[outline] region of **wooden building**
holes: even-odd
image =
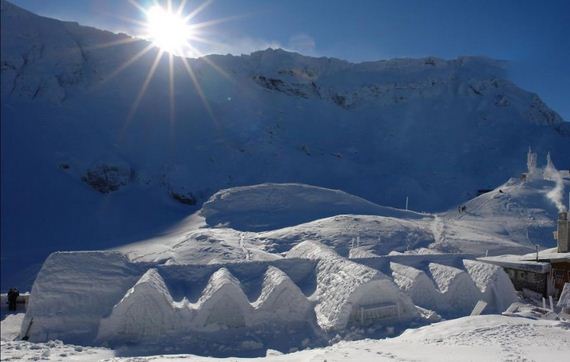
[[[545,296],[551,296],[558,298],[562,291],[565,283],[570,283],[570,254],[569,250],[570,240],[570,230],[568,216],[568,212],[561,212],[557,221],[558,225],[555,235],[558,244],[556,248],[549,249],[538,252],[525,255],[507,255],[479,258],[479,260],[485,262],[503,267],[509,276],[515,288],[519,290],[527,289]]]

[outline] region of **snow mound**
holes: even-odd
[[[311,317],[312,305],[296,284],[292,281],[290,277],[281,270],[270,265],[264,275],[262,290],[258,299],[252,304],[255,309],[256,319],[263,323],[271,322],[300,321],[308,321]]]
[[[394,217],[371,215],[338,215],[280,229],[258,233],[254,239],[263,242],[269,252],[283,252],[300,242],[305,240],[309,234],[312,239],[334,248],[336,252],[343,256],[347,256],[357,248],[361,255],[377,256],[386,254],[394,250],[403,251],[429,245],[435,240],[430,227],[433,217],[427,214],[421,219],[405,219]]]
[[[101,321],[97,339],[102,341],[109,340],[123,340],[131,342],[147,339],[154,340],[161,338],[176,331],[180,321],[176,316],[173,300],[163,279],[156,269],[152,268],[147,271],[127,293],[118,304],[114,306],[111,315]]]
[[[391,262],[390,267],[394,281],[402,291],[409,295],[413,302],[417,305],[427,309],[438,310],[440,306],[441,295],[434,284],[433,280],[423,271],[410,266]]]
[[[397,319],[409,319],[418,315],[410,298],[399,290],[392,280],[384,274],[376,270],[341,257],[331,249],[319,243],[312,241],[306,241],[294,247],[287,255],[288,258],[297,257],[318,260],[316,268],[317,282],[317,287],[312,297],[317,303],[315,310],[317,322],[323,330],[342,330],[351,322],[358,323],[360,317],[361,309],[378,305],[394,305],[398,311]]]
[[[277,229],[331,216],[343,214],[383,215],[404,218],[420,218],[419,214],[377,205],[361,198],[341,191],[300,184],[261,184],[252,186],[237,187],[220,191],[214,194],[202,207],[201,213],[205,218],[208,225],[213,226],[219,225],[228,226],[238,230],[259,231]]]
[[[447,315],[464,315],[470,312],[481,297],[481,293],[468,273],[460,269],[450,266],[434,263],[430,263],[428,267],[432,279],[442,295],[441,304],[446,307],[439,307],[439,311],[447,310]]]
[[[477,287],[481,291],[483,300],[487,302],[486,312],[500,313],[506,310],[510,305],[518,300],[516,291],[504,269],[500,267],[486,263],[470,260],[464,260],[463,263],[467,271]]]
[[[221,268],[211,276],[207,285],[198,301],[192,307],[198,311],[193,323],[197,328],[209,331],[216,330],[222,327],[245,327],[251,318],[253,310],[237,279],[225,268]]]

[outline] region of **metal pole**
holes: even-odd
[[[406,198],[406,204],[405,209],[408,210],[408,203],[409,199],[407,195]]]

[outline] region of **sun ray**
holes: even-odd
[[[198,31],[223,22],[242,17],[235,16],[193,24],[189,22],[202,12],[211,4],[214,0],[205,0],[184,16],[188,0],[181,0],[176,3],[172,0],[145,0],[142,6],[142,0],[129,0],[130,3],[146,16],[146,23],[133,19],[128,20],[141,26],[141,32],[137,37],[152,41],[149,45],[122,64],[101,82],[106,82],[127,68],[146,54],[155,46],[159,49],[138,92],[130,109],[126,120],[125,129],[135,115],[145,95],[164,54],[168,52],[168,61],[167,59],[169,110],[171,129],[176,119],[176,101],[175,96],[176,62],[181,61],[184,68],[189,77],[196,92],[213,122],[217,125],[217,121],[211,106],[190,61],[186,56],[197,57],[231,82],[236,82],[225,70],[220,67],[211,59],[203,54],[192,42],[219,46],[224,44],[217,43],[204,37]],[[114,46],[113,43],[99,45],[98,47]],[[124,41],[117,41],[117,45]]]
[[[199,6],[186,16],[184,19],[185,22],[188,22],[196,16],[205,9],[211,4],[213,0],[206,0]]]
[[[186,70],[193,83],[196,90],[206,110],[213,121],[217,126],[217,121],[207,99],[195,74],[190,65],[187,58],[181,56],[180,60],[181,59]]]
[[[197,30],[215,25],[226,22],[243,18],[247,16],[248,15],[233,15],[235,16],[230,16],[211,20],[192,24],[192,28],[193,30]]]
[[[140,11],[143,13],[145,13],[146,9],[135,0],[128,0],[129,3],[134,6]]]
[[[147,53],[152,49],[155,48],[153,44],[149,44],[143,49],[128,60],[121,65],[110,74],[101,81],[102,84],[107,82],[123,71],[143,56]]]
[[[137,26],[143,27],[147,24],[146,23],[140,20],[135,19],[133,18],[127,17],[112,13],[107,13],[103,12],[102,14],[110,16],[120,20],[128,22],[132,24],[139,25]]]
[[[213,68],[219,73],[227,79],[233,82],[234,81],[232,77],[224,70],[212,61],[208,56],[201,53],[194,47],[190,44],[188,42],[187,46],[189,49],[200,57],[200,61],[201,59]]]
[[[127,117],[126,123],[124,128],[126,128],[134,116],[147,89],[149,84],[152,79],[162,57],[165,52],[159,49],[154,61],[136,98],[131,108]]]
[[[181,1],[180,2],[177,11],[177,15],[181,16],[183,12],[185,7],[186,7],[187,0],[183,0]]]
[[[175,105],[174,82],[174,55],[170,53],[168,55],[169,65],[168,63],[169,77],[169,96],[170,116],[170,120],[171,126],[172,126],[175,120]]]
[[[92,50],[106,48],[121,45],[142,41],[141,39],[134,37],[128,37],[130,38],[125,38],[105,43],[98,44],[84,47],[84,50]]]

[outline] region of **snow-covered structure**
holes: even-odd
[[[500,313],[504,311],[514,302],[518,299],[516,292],[508,276],[503,269],[497,266],[473,260],[464,260],[463,263],[466,270],[475,284],[482,294],[482,299],[487,303],[486,312]]]
[[[479,258],[479,260],[503,267],[508,274],[516,289],[520,290],[527,289],[534,291],[545,296],[551,296],[559,297],[565,284],[570,282],[570,252],[567,247],[570,242],[569,229],[570,225],[567,212],[560,212],[557,223],[557,230],[554,235],[558,243],[556,248],[547,249],[539,252],[522,255],[505,255]]]
[[[446,307],[442,308],[448,310],[447,314],[454,315],[461,315],[468,314],[473,308],[480,297],[480,293],[468,273],[461,269],[451,266],[444,265],[437,263],[429,263],[428,268],[430,275],[442,297],[440,302]]]
[[[326,330],[340,330],[345,328],[349,323],[362,324],[380,320],[386,320],[392,323],[416,317],[417,313],[409,296],[400,291],[391,278],[375,269],[362,265],[341,257],[328,247],[312,241],[304,241],[289,251],[287,258],[305,258],[317,260],[316,273],[317,286],[313,297],[317,304],[315,310],[317,321],[320,327]]]
[[[488,301],[491,311],[502,311],[512,298],[512,286],[500,268],[468,260],[461,254],[398,254],[376,257],[349,259],[341,256],[331,248],[315,241],[305,241],[292,248],[283,259],[220,264],[191,264],[179,265],[160,262],[133,262],[118,252],[69,252],[52,254],[45,263],[32,289],[29,306],[20,332],[32,341],[43,341],[56,338],[67,342],[120,346],[126,344],[141,346],[148,353],[161,351],[167,346],[178,352],[216,350],[219,356],[246,349],[260,351],[267,347],[285,350],[302,345],[317,345],[324,342],[323,338],[357,327],[407,326],[412,321],[423,323],[434,321],[434,317],[467,315],[478,300]]]
[[[304,322],[311,319],[313,314],[312,310],[313,305],[286,273],[275,267],[269,266],[264,275],[261,292],[257,300],[252,304],[255,309],[256,323],[279,323],[283,321],[296,322]]]
[[[528,289],[544,296],[559,296],[565,283],[570,282],[570,253],[558,253],[557,248],[553,248],[534,253],[523,255],[505,255],[490,257],[484,257],[478,258],[478,260],[503,267],[510,278],[514,287],[518,290]]]
[[[109,317],[102,319],[99,327],[97,339],[104,341],[111,340],[138,342],[147,339],[154,340],[165,337],[173,337],[171,333],[177,330],[183,325],[182,314],[175,306],[174,302],[162,277],[156,269],[152,268],[146,272],[114,307]]]
[[[424,308],[435,310],[439,309],[441,305],[442,296],[435,285],[433,280],[422,270],[402,264],[391,262],[390,267],[394,281],[402,291],[408,294],[414,303],[415,304]]]

